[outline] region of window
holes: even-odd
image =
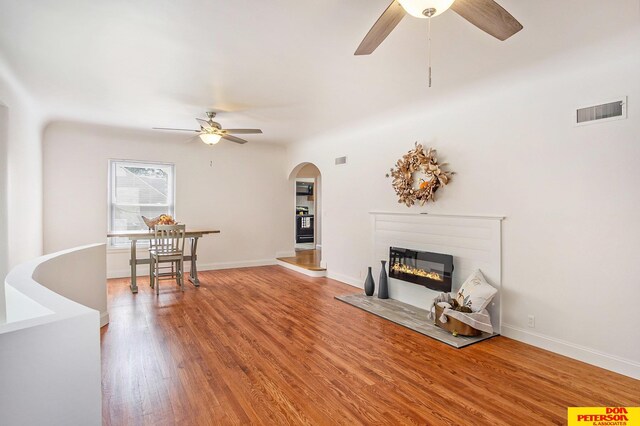
[[[174,215],[175,193],[174,176],[174,164],[111,160],[109,166],[109,232],[139,230],[147,229],[141,217],[153,218],[163,214]],[[128,238],[112,238],[111,246],[125,246],[129,244]]]

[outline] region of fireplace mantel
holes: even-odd
[[[423,212],[419,213],[401,212],[375,211],[370,211],[369,214],[372,215],[387,215],[410,216],[417,216],[440,217],[461,218],[474,219],[478,219],[499,220],[501,221],[506,219],[506,216],[496,215],[481,215],[459,214],[453,214],[433,213]]]
[[[375,269],[376,277],[380,270],[380,260],[389,260],[389,247],[401,247],[413,250],[453,255],[455,267],[452,282],[452,291],[456,292],[469,275],[476,269],[480,269],[490,284],[500,290],[488,308],[495,331],[500,334],[501,312],[501,227],[505,216],[493,215],[434,214],[400,212],[370,211],[372,234],[370,263]],[[440,293],[415,284],[389,278],[389,297],[423,309],[429,309],[433,299]]]

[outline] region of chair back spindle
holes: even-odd
[[[169,276],[176,279],[182,290],[184,291],[184,249],[186,229],[185,225],[156,225],[154,232],[154,239],[151,240],[151,246],[149,251],[150,259],[150,285],[156,289],[156,294],[159,294],[159,280],[163,277]],[[160,271],[162,263],[171,263],[170,272],[162,273]]]
[[[153,250],[161,254],[175,253],[178,252],[183,253],[184,251],[185,235],[186,229],[185,225],[156,225],[154,239],[151,244]]]

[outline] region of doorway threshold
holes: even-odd
[[[298,251],[295,256],[277,258],[276,260],[279,265],[303,274],[314,277],[322,277],[326,276],[326,268],[321,267],[320,263],[321,255],[321,251],[317,249],[310,250]]]

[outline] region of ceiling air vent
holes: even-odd
[[[617,99],[614,101],[577,109],[576,114],[576,125],[582,125],[596,123],[627,118],[627,97],[623,97]]]
[[[335,165],[342,165],[347,163],[347,157],[345,156],[341,156],[343,157],[339,157],[335,158]]]

